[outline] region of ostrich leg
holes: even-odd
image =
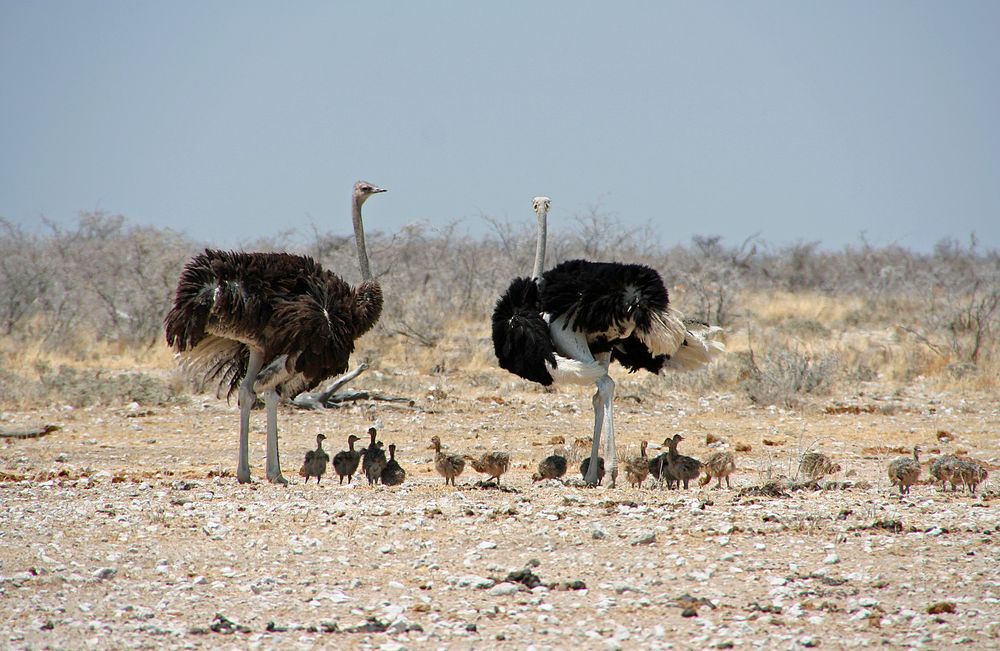
[[[278,446],[277,411],[280,397],[276,390],[272,388],[263,393],[266,410],[267,427],[266,450],[266,477],[272,483],[287,485],[288,481],[281,474]]]
[[[256,399],[256,394],[253,387],[259,372],[263,365],[263,356],[261,352],[255,350],[251,350],[246,374],[239,389],[240,423],[239,456],[237,470],[237,478],[240,483],[247,483],[251,482],[249,462],[249,444],[248,446],[250,412]]]
[[[615,383],[607,373],[610,362],[610,353],[602,353],[597,356],[597,360],[605,370],[605,375],[597,381],[598,393],[602,401],[603,433],[605,440],[605,449],[606,471],[610,478],[607,488],[615,488],[618,464],[614,431],[613,406]]]
[[[559,381],[568,383],[589,384],[596,381],[597,391],[593,398],[595,416],[591,458],[585,482],[591,485],[598,485],[598,460],[602,430],[608,422],[607,414],[613,394],[614,383],[607,374],[605,365],[595,359],[590,350],[584,333],[574,331],[568,326],[565,318],[561,317],[550,323],[549,330],[556,348],[560,355],[569,358],[577,363],[575,369],[558,374]],[[560,366],[571,366],[562,362]]]

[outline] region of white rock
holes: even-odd
[[[471,587],[479,589],[484,589],[493,587],[496,582],[492,579],[475,575],[463,575],[455,579],[454,584],[460,587]]]
[[[502,596],[515,594],[520,591],[520,586],[517,584],[508,582],[504,582],[496,585],[489,589],[488,593],[492,596]]]
[[[117,568],[107,567],[102,567],[97,570],[93,573],[94,577],[99,580],[103,580],[108,579],[114,576],[117,572]]]

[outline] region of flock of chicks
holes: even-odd
[[[345,476],[349,484],[360,466],[370,485],[381,483],[385,485],[399,485],[405,481],[406,472],[395,459],[396,444],[389,444],[389,456],[387,460],[382,441],[376,441],[377,431],[375,427],[369,427],[370,441],[368,447],[355,451],[354,444],[361,439],[353,434],[348,437],[348,449],[337,453],[333,458],[333,467],[342,485]],[[321,433],[316,436],[317,448],[306,452],[305,459],[299,473],[308,482],[310,477],[316,477],[318,484],[325,473],[330,459],[328,453],[323,449],[322,442],[327,438]]]
[[[724,451],[714,453],[705,462],[677,453],[677,444],[684,439],[679,433],[673,436],[664,440],[664,444],[668,447],[667,451],[651,459],[647,457],[647,441],[641,442],[639,455],[626,459],[623,464],[627,481],[634,487],[640,487],[645,480],[651,476],[671,488],[679,487],[682,483],[685,489],[689,487],[689,482],[704,473],[699,485],[705,486],[713,478],[717,479],[720,488],[723,478],[731,489],[729,476],[735,469],[735,459],[732,452]],[[544,459],[539,465],[537,472],[532,475],[532,480],[560,479],[565,475],[567,468],[567,460],[563,455],[555,454]],[[605,475],[604,458],[598,457],[598,485],[602,482]],[[590,458],[586,457],[580,464],[580,474],[585,477],[589,468]]]
[[[734,454],[729,451],[717,451],[703,461],[678,453],[677,447],[683,436],[676,434],[664,440],[668,450],[652,458],[647,457],[647,441],[642,441],[639,455],[626,459],[623,464],[626,478],[632,487],[640,487],[649,476],[658,480],[669,488],[689,487],[689,482],[700,477],[699,485],[704,486],[714,478],[721,489],[723,478],[730,489],[730,476],[736,469]],[[348,438],[348,449],[334,455],[332,464],[341,484],[346,476],[349,484],[360,466],[369,484],[399,485],[405,481],[406,472],[395,459],[396,445],[388,445],[389,457],[385,455],[383,442],[377,440],[377,428],[369,427],[369,445],[357,451],[354,446],[360,438],[352,434]],[[456,478],[463,473],[467,462],[477,472],[485,475],[499,487],[500,477],[510,469],[510,454],[493,450],[478,457],[443,452],[439,436],[432,436],[431,445],[435,452],[435,469],[445,480],[445,484],[454,486]],[[987,469],[975,460],[947,454],[938,457],[930,464],[930,474],[943,490],[950,484],[953,492],[961,485],[974,494],[976,487],[988,477]],[[888,465],[888,476],[891,484],[898,487],[901,495],[909,493],[911,486],[919,481],[921,470],[918,445],[913,447],[912,456],[896,458]],[[822,453],[808,451],[800,459],[799,474],[808,480],[816,481],[841,470],[841,466]],[[308,484],[309,477],[316,477],[318,485],[331,459],[322,446],[325,436],[317,434],[317,449],[308,451],[299,473]],[[542,459],[531,481],[561,480],[567,472],[568,462],[565,455],[555,454]],[[605,477],[604,458],[598,457],[598,485]],[[586,477],[590,461],[587,456],[578,467],[582,477]]]

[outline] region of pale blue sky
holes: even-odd
[[[628,225],[656,224],[663,244],[687,243],[692,235],[720,235],[733,244],[754,233],[773,243],[817,240],[832,248],[866,239],[925,251],[944,236],[965,240],[973,231],[988,249],[1000,247],[1000,1],[962,1],[553,2],[327,2],[0,0],[0,216],[27,225],[42,217],[73,225],[80,211],[120,212],[133,222],[174,228],[208,244],[229,246],[292,229],[349,232],[348,194],[353,181],[361,177],[390,189],[366,206],[368,228],[392,232],[410,221],[444,224],[458,220],[473,235],[488,229],[484,216],[532,224],[531,198],[539,193],[553,197],[552,229],[560,230],[594,207]]]

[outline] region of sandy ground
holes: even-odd
[[[902,499],[888,484],[884,467],[902,449],[919,442],[928,452],[964,450],[995,468],[1000,462],[1000,409],[993,398],[933,394],[916,386],[883,397],[875,387],[827,400],[804,413],[751,407],[740,394],[673,395],[621,377],[616,415],[619,446],[634,455],[641,439],[657,444],[676,431],[686,435],[681,451],[704,459],[708,434],[753,448],[739,456],[733,489],[641,487],[593,488],[555,482],[530,483],[530,474],[560,436],[570,443],[592,427],[589,390],[544,392],[519,381],[486,383],[454,376],[446,386],[415,378],[406,387],[416,399],[416,409],[354,407],[313,413],[283,406],[279,417],[286,488],[263,483],[263,413],[254,412],[251,445],[254,484],[240,487],[235,480],[238,408],[207,395],[183,405],[77,409],[56,407],[0,414],[0,430],[53,423],[63,428],[43,438],[0,440],[0,648],[305,648],[340,645],[362,648],[768,648],[888,646],[995,648],[1000,645],[1000,533],[995,469],[976,497],[921,483]],[[304,485],[296,474],[304,452],[323,431],[332,456],[351,432],[362,435],[375,417],[385,442],[397,444],[408,481],[400,487],[337,484],[336,477]],[[510,451],[514,463],[502,490],[478,488],[470,467],[452,489],[434,472],[428,441],[436,433],[453,452]],[[779,498],[746,493],[770,476],[794,476],[799,453],[821,449],[845,466],[826,490],[798,490]]]

